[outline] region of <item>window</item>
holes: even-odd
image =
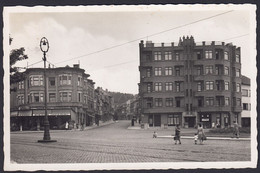
[[[155,83],[155,91],[162,91],[162,83]]]
[[[220,85],[220,81],[216,81],[215,84],[216,82],[216,90],[219,91],[221,90]]]
[[[229,82],[225,82],[225,90],[229,90]]]
[[[161,52],[154,52],[154,60],[157,61],[161,60]]]
[[[78,76],[78,80],[77,84],[78,86],[82,86],[82,77],[80,76]]]
[[[219,52],[217,51],[216,50],[215,54],[217,61],[219,58]]]
[[[180,56],[178,52],[176,52],[175,55],[175,60],[178,61],[180,60]]]
[[[200,98],[198,100],[198,107],[202,107],[203,105],[203,100],[204,99]]]
[[[24,89],[24,81],[20,81],[19,83],[18,81],[18,89]]]
[[[173,105],[173,98],[166,98],[166,102],[164,103],[166,103],[166,107],[172,107]]]
[[[166,76],[171,75],[172,75],[172,67],[165,67],[165,74]]]
[[[206,106],[213,106],[214,104],[214,98],[212,97],[206,97]]]
[[[236,62],[239,63],[240,63],[240,57],[237,53],[236,55]]]
[[[172,91],[173,87],[173,83],[169,82],[166,82],[165,85],[165,90],[168,91]]]
[[[43,76],[41,75],[33,75],[31,76],[30,77],[30,85],[33,86],[43,86]]]
[[[149,68],[147,69],[146,70],[146,77],[151,77],[151,69]]]
[[[56,94],[54,93],[49,93],[49,102],[56,102]]]
[[[236,92],[240,92],[241,90],[241,85],[237,83],[236,86]]]
[[[225,69],[224,73],[225,75],[229,75],[229,67],[226,67],[225,65]]]
[[[206,67],[205,72],[207,74],[212,74],[213,72],[213,66],[206,66],[205,69]]]
[[[236,69],[236,77],[240,77],[240,69]]]
[[[198,67],[197,68],[197,75],[202,75],[202,67],[200,66]]]
[[[147,85],[147,92],[150,93],[152,88],[151,89],[151,84],[149,82]]]
[[[248,97],[249,96],[248,92],[249,93],[247,89],[242,89],[242,96]]]
[[[175,72],[176,76],[180,76],[180,67],[175,67]]]
[[[212,59],[212,51],[205,51],[205,58],[208,59]]]
[[[162,75],[161,71],[162,73],[162,68],[160,67],[155,67],[155,76],[161,76]]]
[[[82,93],[80,92],[78,92],[78,102],[81,102],[82,101],[82,97],[81,99],[82,96]]]
[[[172,126],[180,124],[180,119],[178,115],[168,115],[168,126]]]
[[[175,85],[176,83],[176,92],[180,92],[180,82],[176,82]]]
[[[67,102],[71,101],[71,92],[60,92],[60,101],[63,102]]]
[[[247,103],[243,103],[243,110],[251,110],[249,108],[249,104]]]
[[[64,75],[59,75],[60,85],[71,85],[71,80],[72,76],[67,74],[62,74]]]
[[[155,107],[162,107],[162,98],[155,98]]]
[[[200,60],[201,58],[201,52],[197,52],[197,59]]]
[[[49,86],[55,86],[55,77],[49,77]]]
[[[216,105],[218,106],[222,106],[221,102],[222,104],[222,97],[217,96],[216,99]]]
[[[225,51],[224,54],[224,58],[225,60],[229,60],[229,57],[228,52]]]
[[[25,104],[24,103],[24,95],[22,94],[18,95],[17,96],[17,105]]]
[[[237,106],[241,106],[241,99],[239,98],[237,98],[236,103]]]
[[[172,60],[172,53],[170,52],[165,52],[165,60]]]
[[[225,97],[225,106],[229,106],[230,104],[230,102],[229,97]]]
[[[206,81],[206,90],[213,90],[213,88],[214,82],[212,81]]]
[[[30,95],[30,99],[32,103],[35,102],[43,102],[44,98],[43,100],[43,93],[41,92],[31,92]]]
[[[220,67],[218,66],[215,67],[216,73],[216,75],[220,75]]]
[[[197,85],[197,91],[202,91],[202,82],[198,82]]]
[[[176,107],[180,107],[181,103],[180,99],[176,99]]]

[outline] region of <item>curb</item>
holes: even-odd
[[[223,140],[238,141],[249,141],[252,139],[250,138],[234,138],[220,137],[207,137],[207,140]],[[194,137],[188,136],[181,136],[181,139],[194,139]],[[157,138],[168,138],[173,139],[173,136],[157,136]]]
[[[54,133],[67,132],[77,132],[75,131],[81,132],[87,130],[101,127],[111,124],[112,124],[116,122],[110,122],[108,123],[109,122],[98,125],[100,126],[94,125],[96,126],[89,126],[84,128],[84,130],[78,129],[64,130],[66,129],[62,130],[50,130],[50,133]],[[39,130],[41,131],[13,131],[9,133],[12,134],[19,134],[23,133],[21,134],[30,133],[44,133],[44,130]]]

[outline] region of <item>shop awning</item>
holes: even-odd
[[[50,116],[70,116],[71,114],[71,110],[47,110],[47,115]],[[33,110],[33,116],[45,116],[45,110]]]
[[[18,111],[18,116],[32,116],[32,110],[21,110],[23,111]]]
[[[18,115],[18,111],[11,111],[10,114],[11,117],[16,117]]]

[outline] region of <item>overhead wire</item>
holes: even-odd
[[[71,58],[67,60],[61,61],[54,64],[58,64],[70,61],[76,59],[77,59],[88,56],[98,53],[115,48],[128,44],[134,42],[144,39],[147,39],[145,38],[155,36],[157,35],[174,30],[180,28],[190,25],[206,20],[216,17],[232,12],[234,10],[231,10],[229,11],[217,14],[212,16],[197,20],[196,21],[185,24],[175,27],[159,32],[141,37],[137,39],[136,39],[120,44],[109,47],[93,52],[79,56]]]

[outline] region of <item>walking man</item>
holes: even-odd
[[[237,122],[235,120],[234,122],[234,126],[233,133],[233,137],[239,138],[239,126]]]

